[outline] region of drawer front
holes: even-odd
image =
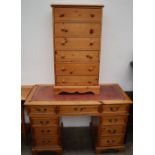
[[[101,20],[101,11],[100,7],[99,9],[92,8],[94,9],[88,8],[54,8],[54,18],[55,22],[60,21],[96,21],[100,22]]]
[[[97,51],[57,51],[56,50],[55,55],[56,62],[86,62],[90,63],[95,62],[99,62],[99,52]]]
[[[109,135],[113,135],[122,134],[125,132],[125,126],[101,126],[103,127],[99,127],[99,135],[105,136]]]
[[[99,64],[95,63],[97,64],[69,64],[61,63],[57,63],[56,66],[56,75],[98,75],[99,73]]]
[[[128,117],[129,116],[102,116],[101,119],[101,124],[104,125],[123,125],[127,123]]]
[[[100,24],[94,23],[56,23],[55,26],[55,36],[58,37],[72,37],[87,36],[89,37],[100,36],[101,31],[101,27]]]
[[[129,105],[123,105],[119,104],[121,105],[118,104],[116,105],[103,105],[103,113],[128,113],[129,107]]]
[[[33,126],[55,126],[59,125],[59,121],[58,117],[49,117],[45,118],[47,117],[43,118],[33,118],[31,117],[30,119],[32,127]]]
[[[98,38],[55,38],[55,50],[100,50],[100,39]]]
[[[48,113],[53,114],[57,113],[56,112],[56,106],[44,106],[40,105],[42,106],[33,106],[29,107],[29,112],[33,114],[46,114],[44,113],[50,114]]]
[[[60,128],[57,126],[53,126],[49,127],[37,127],[33,128],[33,132],[35,137],[51,137],[56,135],[59,134]]]
[[[98,114],[99,113],[98,110],[98,106],[97,105],[93,105],[91,106],[60,106],[59,112],[61,113],[59,114],[69,114],[67,115],[72,114]]]
[[[99,139],[99,145],[102,146],[115,146],[122,145],[124,142],[124,136],[113,136],[111,137],[103,137]]]
[[[56,85],[67,86],[87,86],[98,85],[98,76],[56,76]]]
[[[37,137],[39,138],[35,139],[35,146],[43,146],[46,147],[44,146],[50,147],[51,146],[55,146],[59,145],[60,141],[59,143],[59,138],[56,136],[52,137],[46,138]]]

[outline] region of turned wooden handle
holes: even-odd
[[[94,46],[93,45],[92,41],[91,43],[89,43],[90,46]]]
[[[93,71],[93,68],[91,66],[88,70],[89,72]]]
[[[60,70],[62,71],[66,71],[66,69],[64,67]]]
[[[116,111],[120,110],[119,109],[119,107],[111,107],[110,110],[115,112]]]
[[[94,14],[90,14],[90,15],[92,18],[96,16]]]
[[[91,59],[94,58],[90,55],[86,55],[87,58]]]
[[[89,33],[92,34],[94,33],[94,30],[92,29],[90,29]]]
[[[60,14],[59,17],[64,17],[65,15],[64,14]]]

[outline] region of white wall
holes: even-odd
[[[52,17],[50,4],[101,4],[105,5],[103,13],[103,28],[102,26],[103,33],[101,53],[100,79],[100,83],[119,83],[125,91],[132,90],[132,70],[129,65],[129,64],[132,59],[132,11],[132,0],[67,0],[59,0],[55,1],[49,0],[22,0],[22,53],[21,62],[22,66],[21,76],[22,76],[21,80],[22,84],[54,83],[53,49],[52,32]],[[89,117],[75,118],[71,122],[70,118],[63,117],[63,120],[66,126],[79,125],[83,126],[88,125],[89,121]],[[75,119],[78,121],[73,121]]]

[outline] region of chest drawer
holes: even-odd
[[[90,63],[95,62],[99,62],[99,52],[97,51],[56,51],[55,54],[56,62],[85,62]]]
[[[124,134],[125,130],[125,126],[103,126],[99,128],[99,135],[103,136],[112,135]]]
[[[105,137],[103,137],[99,139],[98,144],[101,146],[117,146],[123,144],[124,140],[124,136],[115,136],[109,137],[111,136],[107,137],[109,136]]]
[[[69,7],[67,8],[54,8],[54,14],[55,14],[54,18],[55,22],[62,21],[96,21],[100,22],[101,20],[101,9],[95,8],[81,8],[75,7],[69,8]]]
[[[35,139],[34,143],[35,141],[35,146],[41,146],[45,147],[45,146],[49,147],[56,146],[60,144],[60,141],[58,137],[56,135],[55,137],[51,137],[47,138],[48,137],[44,138],[40,138],[40,137],[36,139]]]
[[[57,126],[52,126],[48,127],[36,127],[34,128],[33,126],[33,132],[36,138],[37,137],[49,137],[54,136],[58,134],[59,134],[60,130],[61,129]]]
[[[32,127],[33,126],[55,126],[59,125],[59,120],[57,116],[53,117],[40,117],[42,118],[38,117],[31,117],[30,119]]]
[[[98,85],[98,76],[56,76],[56,85],[67,86],[81,86],[79,85],[85,86]]]
[[[34,105],[36,106],[31,106],[28,108],[28,112],[32,114],[47,114],[45,113],[50,114],[55,114],[56,112],[56,106],[44,106],[40,105],[42,106]]]
[[[127,123],[128,117],[127,115],[123,115],[121,116],[102,116],[101,119],[101,124],[104,125],[123,125]]]
[[[118,104],[113,104],[109,105],[103,105],[103,113],[128,113],[129,107],[129,105],[124,104],[126,105]]]
[[[61,63],[57,63],[56,66],[56,75],[98,75],[99,71],[99,66],[96,62],[96,64],[69,64]]]
[[[85,36],[89,37],[100,36],[101,28],[100,24],[94,23],[56,23],[55,26],[55,36],[58,37],[78,37],[82,36],[81,37]]]
[[[100,39],[98,38],[55,38],[55,50],[100,50]]]
[[[72,114],[70,115],[74,114],[72,115],[76,114],[74,115],[83,114],[89,114],[93,115],[94,114],[98,114],[99,113],[98,110],[98,106],[96,105],[87,106],[83,105],[84,106],[80,106],[76,105],[78,106],[60,106],[60,109],[59,110],[60,114],[68,115]]]

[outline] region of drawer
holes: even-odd
[[[65,114],[63,115],[67,114],[65,115],[71,115],[69,114],[73,115],[76,114],[74,115],[83,114],[89,114],[93,115],[94,114],[98,114],[99,113],[98,110],[98,106],[97,105],[85,106],[87,105],[80,106],[76,105],[78,106],[60,106],[59,112],[61,113],[59,114]]]
[[[99,135],[103,136],[112,135],[124,134],[125,130],[125,126],[121,125],[123,126],[100,126],[99,129]]]
[[[33,127],[33,132],[35,137],[49,137],[57,135],[60,133],[60,127],[56,126],[51,126],[49,127]]]
[[[48,146],[46,147],[50,146],[48,147],[52,146],[56,146],[60,144],[60,141],[58,136],[52,136],[54,137],[44,138],[38,137],[38,138],[34,140],[35,146],[45,146],[43,147]]]
[[[56,23],[55,26],[55,36],[58,37],[80,37],[87,36],[89,37],[100,36],[101,32],[101,25],[96,23]]]
[[[91,50],[89,51],[94,50],[100,50],[100,39],[98,38],[55,38],[55,50]]]
[[[55,114],[56,112],[56,106],[44,106],[40,105],[42,106],[34,105],[36,106],[32,106],[28,108],[28,111],[32,114],[46,114],[44,113],[51,114]]]
[[[118,104],[114,105],[116,104],[112,104],[110,105],[103,105],[103,113],[128,113],[129,107],[129,105],[125,104],[127,105]]]
[[[123,115],[121,116],[102,116],[101,119],[101,124],[104,125],[123,125],[127,123],[128,117],[127,115]]]
[[[56,76],[56,85],[65,86],[87,86],[98,85],[98,76]]]
[[[34,126],[55,126],[59,125],[59,118],[55,116],[56,117],[46,117],[42,118],[44,117],[41,118],[37,117],[39,118],[34,117],[30,117],[31,125]]]
[[[101,16],[102,10],[99,8],[79,8],[75,7],[69,8],[71,7],[65,8],[61,8],[62,7],[58,8],[54,8],[54,18],[55,22],[60,21],[86,21],[84,22],[89,21],[96,21],[100,22],[101,20]]]
[[[55,55],[56,62],[85,62],[90,63],[95,62],[99,62],[99,51],[57,51],[56,50]]]
[[[98,141],[98,145],[101,146],[115,146],[122,145],[124,142],[124,136],[111,136],[113,137],[108,136],[106,137],[101,137]]]
[[[69,64],[61,63],[56,63],[56,75],[98,75],[99,73],[99,64],[95,63],[97,64],[71,64],[67,63]]]

